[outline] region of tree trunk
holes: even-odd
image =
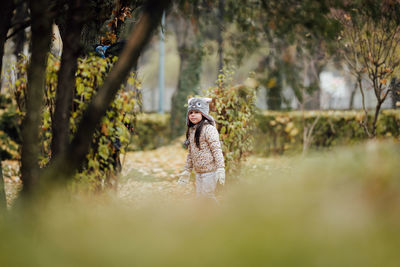
[[[202,61],[202,54],[200,41],[190,45],[190,48],[181,48],[179,52],[180,60],[180,68],[178,86],[172,97],[171,104],[172,102],[171,111],[171,119],[170,123],[171,127],[171,134],[173,138],[177,137],[184,133],[186,125],[185,123],[186,119],[186,109],[185,105],[189,95],[195,95],[198,91],[200,81],[200,77]]]
[[[49,9],[45,9],[42,7],[50,7],[50,1],[46,0],[31,0],[29,3],[31,12],[32,22],[31,30],[32,34],[31,41],[31,57],[28,69],[28,77],[26,110],[26,114],[22,124],[22,138],[21,171],[21,175],[23,183],[23,193],[28,194],[32,192],[39,179],[39,167],[38,163],[39,151],[39,126],[41,122],[41,112],[45,82],[45,72],[48,54],[50,47],[51,39],[52,21],[49,13]]]
[[[57,177],[59,181],[65,181],[73,175],[87,155],[93,135],[101,120],[110,104],[113,100],[121,85],[126,79],[132,67],[137,61],[140,54],[152,35],[152,32],[156,29],[160,22],[163,11],[170,5],[171,1],[158,1],[152,0],[147,2],[142,11],[142,15],[131,34],[118,60],[110,72],[105,81],[85,111],[80,122],[76,133],[66,152],[57,156],[57,158],[49,166],[43,176],[45,179],[46,183]]]
[[[312,94],[311,93],[310,99],[305,105],[307,110],[320,110],[320,100],[321,90],[319,86],[318,87]]]
[[[14,46],[14,50],[13,52],[18,61],[19,55],[23,53],[26,40],[26,38],[25,29],[21,29],[23,30],[18,31],[13,38]],[[16,13],[14,18],[15,21],[20,22],[24,21],[28,16],[27,6],[26,3],[21,3],[16,9]]]
[[[1,86],[2,78],[2,63],[4,52],[4,46],[6,41],[7,35],[7,33],[10,27],[11,21],[12,16],[14,8],[14,4],[13,0],[5,0],[2,5],[2,7],[0,10],[0,76],[1,74],[0,84]]]
[[[354,99],[358,85],[356,82],[354,85],[353,91],[352,89],[349,102],[349,110],[352,110],[354,107]]]
[[[218,67],[218,74],[221,72],[224,64],[223,61],[223,33],[225,9],[224,6],[225,6],[225,2],[224,0],[220,0],[219,2],[218,9],[219,13],[218,14],[218,19],[219,25],[217,33],[218,53],[219,58]]]
[[[183,134],[185,130],[186,112],[185,104],[189,95],[195,95],[198,91],[199,86],[203,52],[202,49],[202,40],[199,32],[195,32],[194,27],[189,20],[178,15],[173,22],[178,45],[178,51],[180,59],[180,68],[177,88],[172,97],[171,102],[171,116],[170,120],[171,134],[172,139]]]
[[[69,9],[66,21],[65,30],[62,37],[63,41],[63,49],[60,69],[58,73],[58,83],[56,93],[55,108],[54,115],[52,119],[52,141],[51,145],[52,159],[56,158],[61,153],[65,153],[66,150],[69,143],[70,123],[70,116],[73,94],[75,86],[75,75],[77,68],[77,61],[81,48],[79,40],[83,25],[83,20],[86,9],[85,0],[72,0]]]
[[[376,133],[378,117],[379,117],[379,113],[381,108],[381,106],[383,103],[384,102],[378,99],[378,103],[377,103],[375,111],[374,118],[372,125],[372,138],[375,138],[377,133]]]
[[[114,0],[105,0],[101,1],[95,0],[87,0],[87,4],[91,7],[86,14],[86,21],[83,26],[80,40],[82,47],[84,53],[87,54],[94,51],[93,45],[100,43],[100,34],[103,26],[105,22],[111,18],[112,12],[114,8],[115,2]]]

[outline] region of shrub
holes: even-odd
[[[233,86],[232,81],[232,72],[226,71],[218,76],[217,86],[208,88],[207,96],[213,99],[210,106],[211,113],[214,117],[217,123],[217,128],[220,134],[220,138],[222,141],[222,148],[225,160],[226,169],[228,173],[236,170],[240,167],[240,163],[246,156],[252,148],[252,137],[251,130],[253,126],[253,117],[255,109],[256,90],[251,86],[247,85],[239,85]]]
[[[0,110],[0,160],[11,159],[19,159],[20,154],[19,153],[21,141],[20,136],[19,127],[21,119],[17,112],[15,108],[6,96],[2,95],[0,101],[1,105]]]
[[[136,150],[141,150],[154,149],[167,144],[171,141],[170,126],[169,122],[170,118],[170,114],[140,114],[137,118],[136,126],[133,135],[133,142],[129,149]]]
[[[256,151],[267,155],[274,154],[282,154],[286,152],[298,152],[302,150],[303,136],[303,119],[301,111],[285,112],[276,112],[267,111],[263,112],[258,112],[256,116],[256,128],[255,133],[258,145]],[[304,119],[306,124],[311,124],[319,115],[320,117],[313,131],[313,137],[312,148],[317,149],[347,144],[355,144],[366,138],[365,134],[360,124],[364,117],[364,112],[360,111],[309,111],[304,113]],[[397,138],[400,134],[400,111],[390,110],[383,110],[379,118],[378,123],[377,134],[378,138],[393,136]],[[372,120],[372,116],[368,118]]]
[[[302,151],[303,126],[302,115],[301,111],[285,112],[260,111],[255,112],[253,128],[250,137],[255,139],[257,146],[253,146],[253,151],[257,153],[267,155],[289,153],[296,153]],[[321,111],[320,118],[313,131],[313,137],[312,148],[315,149],[327,148],[339,145],[354,144],[364,141],[366,137],[362,128],[359,123],[363,118],[363,112],[359,111]],[[133,144],[130,148],[134,150],[153,149],[169,143],[168,134],[169,128],[168,124],[169,114],[140,114],[137,119]],[[392,110],[383,110],[379,120],[377,128],[378,138],[393,137],[400,137],[400,111]],[[311,124],[319,114],[314,111],[306,111],[304,117],[306,124]],[[227,133],[221,134],[221,125],[219,125],[220,134],[225,148],[227,140],[229,140]],[[217,117],[214,112],[213,116]]]

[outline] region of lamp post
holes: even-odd
[[[165,41],[164,39],[165,19],[165,10],[162,16],[160,34],[160,47],[159,68],[159,108],[158,113],[162,114],[163,112],[164,114],[164,93],[165,89],[164,78],[164,58],[165,50],[164,45]]]

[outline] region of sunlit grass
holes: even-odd
[[[0,254],[1,266],[325,266],[399,266],[398,248],[400,241],[400,183],[398,167],[400,160],[400,147],[392,143],[371,143],[349,149],[338,149],[320,154],[311,154],[306,157],[252,158],[245,164],[244,170],[238,179],[223,190],[220,204],[188,199],[176,201],[155,195],[147,202],[139,206],[113,196],[91,199],[80,197],[66,198],[60,193],[24,212],[15,209],[5,218],[0,218]]]

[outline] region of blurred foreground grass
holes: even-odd
[[[64,198],[62,193],[57,194],[50,200],[45,201],[26,211],[11,210],[8,216],[0,218],[0,266],[325,266],[399,266],[400,258],[398,251],[400,244],[400,146],[395,144],[370,142],[358,147],[310,155],[305,158],[285,158],[281,160],[255,159],[248,163],[236,183],[226,187],[219,207],[213,203],[187,199],[176,201],[155,195],[144,205],[137,206],[114,196],[92,199],[80,197]]]

